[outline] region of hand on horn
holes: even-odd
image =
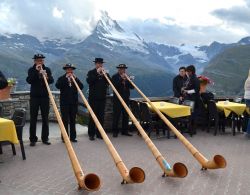
[[[102,74],[107,74],[107,69],[106,71],[103,67],[101,67],[97,69],[100,69],[100,73],[98,74],[104,75]]]
[[[121,78],[124,80],[127,80],[126,74],[121,74]]]
[[[107,71],[103,68],[102,67],[102,72],[103,74],[107,74]]]
[[[73,78],[71,77],[76,78],[76,76],[72,73],[67,73],[66,76],[68,78]]]
[[[40,70],[39,73],[43,75],[47,78],[48,78],[46,71],[47,70]]]
[[[35,68],[36,68],[37,71],[38,69],[39,73],[42,68],[42,65],[41,64],[37,64]]]
[[[66,73],[66,78],[70,78],[71,77],[71,73]]]
[[[102,72],[105,70],[101,67],[100,66],[97,70],[98,75],[99,74],[104,74]]]

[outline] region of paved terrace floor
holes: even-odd
[[[250,195],[250,170],[249,166],[250,160],[250,141],[245,138],[243,134],[238,134],[234,136],[230,133],[215,136],[204,132],[200,132],[192,138],[186,135],[193,145],[194,145],[209,159],[215,154],[222,154],[227,160],[228,165],[226,169],[214,170],[200,171],[200,165],[184,147],[180,141],[174,138],[168,139],[165,138],[153,140],[155,144],[166,159],[172,164],[179,161],[185,163],[189,171],[188,177],[182,179],[176,178],[161,178],[162,172],[151,153],[141,138],[134,133],[134,137],[127,137],[121,136],[114,138],[109,135],[114,145],[125,163],[128,167],[139,166],[144,169],[146,176],[145,182],[141,184],[120,185],[121,177],[116,168],[103,141],[97,140],[93,142],[89,141],[86,132],[86,127],[77,126],[81,133],[78,137],[78,143],[74,143],[73,146],[85,173],[93,172],[99,175],[102,181],[102,185],[101,189],[93,194],[114,195],[126,194],[131,195],[139,194],[156,195],[160,194],[181,195]],[[17,151],[17,155],[13,157],[10,146],[3,146],[3,155],[0,155],[0,161],[5,162],[0,164],[0,195],[12,195],[21,194],[26,195],[41,194],[45,195],[54,194],[60,195],[65,194],[91,194],[84,191],[78,191],[76,182],[64,144],[59,140],[59,130],[57,124],[51,124],[51,146],[44,145],[40,142],[34,147],[30,147],[28,142],[25,142],[25,147],[27,158],[26,162],[22,160],[21,154],[19,146],[16,146]],[[28,131],[28,124],[24,130]],[[27,139],[27,133],[25,133],[25,139]]]

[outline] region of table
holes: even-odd
[[[6,119],[2,118],[0,118],[0,142],[3,141],[8,141],[14,144],[18,144],[19,142],[17,136],[15,125],[13,121],[11,120]]]
[[[243,114],[246,110],[246,106],[247,105],[238,103],[226,101],[218,101],[216,104],[218,110],[223,111],[226,117],[228,117],[232,112],[238,115],[239,116]]]
[[[176,118],[190,116],[191,114],[191,108],[188,106],[180,105],[167,102],[161,101],[157,102],[152,102],[154,106],[160,110],[163,113],[172,118]],[[149,108],[152,110],[153,110],[149,104],[147,103]]]
[[[241,126],[242,121],[240,116],[247,110],[246,104],[237,103],[233,102],[225,101],[220,101],[216,103],[216,105],[218,110],[224,112],[225,117],[229,117],[232,112],[232,118],[231,116],[232,124],[232,128],[233,134],[234,136],[236,132],[235,131],[237,125],[238,132],[240,132]]]

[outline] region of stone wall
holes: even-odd
[[[106,98],[105,114],[104,119],[104,124],[103,126],[106,131],[111,131],[112,129],[113,112],[113,96],[108,95]],[[89,114],[84,104],[83,105],[83,101],[79,98],[78,114],[83,116],[87,116],[88,118]]]
[[[29,102],[30,98],[29,91],[17,91],[11,94],[11,98],[6,100],[0,100],[0,105],[2,108],[3,116],[1,117],[7,118],[11,118],[11,117],[13,113],[16,108],[25,108],[27,112],[27,121],[31,120],[30,119],[30,109]],[[106,103],[105,112],[104,129],[110,131],[112,128],[112,122],[113,116],[112,118],[113,110],[113,105],[112,101],[113,97],[111,96],[107,96]],[[60,111],[59,100],[60,96],[60,92],[58,91],[52,91],[52,93],[56,102],[58,110]],[[49,117],[50,122],[51,121],[56,121],[56,119],[54,111],[51,104],[50,108]],[[82,105],[81,107],[80,105],[78,110],[83,110],[81,111],[87,112],[86,109],[81,109]],[[38,120],[41,120],[40,110],[39,113]],[[81,103],[82,102],[79,98],[79,102]]]
[[[17,91],[11,94],[11,98],[6,100],[0,100],[0,106],[2,107],[3,111],[3,116],[1,117],[7,118],[11,118],[13,111],[17,108],[25,108],[27,112],[27,119],[29,122],[30,118],[30,113],[29,100],[30,98],[29,91]],[[104,124],[103,126],[106,131],[110,131],[112,130],[113,114],[113,97],[114,96],[110,95],[106,97],[106,102],[105,113]],[[81,99],[79,97],[79,103],[78,110],[80,115],[83,115],[88,116],[88,111],[83,106]],[[60,96],[60,92],[58,91],[52,91],[52,93],[55,99],[57,106],[60,112],[59,100]],[[50,106],[49,119],[51,121],[57,121],[55,115],[52,105]],[[149,98],[155,101],[159,101],[166,100],[170,97],[157,97],[153,98]],[[134,98],[134,100],[140,101],[144,100],[140,98]],[[39,113],[38,120],[41,120],[40,110]],[[121,128],[121,122],[120,120],[119,125]]]
[[[107,131],[111,131],[112,130],[113,116],[113,96],[107,96],[106,99],[105,113],[104,120],[103,128]]]
[[[16,108],[25,108],[27,112],[26,116],[28,121],[29,119],[30,121],[30,109],[29,102],[30,98],[29,91],[18,91],[11,94],[11,98],[9,99],[4,100],[0,100],[0,105],[2,108],[2,117],[7,118],[11,118],[11,117],[13,113]],[[60,111],[59,104],[60,92],[58,91],[52,91],[52,93],[53,95],[58,108]],[[50,109],[49,116],[49,120],[51,121],[56,121],[56,117],[51,104]],[[40,112],[39,110],[38,120],[42,119],[41,118]]]

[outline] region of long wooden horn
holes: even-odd
[[[187,139],[175,128],[167,118],[163,115],[159,109],[154,106],[154,105],[136,85],[132,82],[130,78],[126,75],[127,80],[128,80],[139,93],[150,105],[152,108],[159,116],[165,123],[175,134],[179,139],[192,154],[201,165],[202,166],[202,170],[208,169],[212,169],[225,168],[227,163],[226,162],[225,158],[221,155],[215,155],[213,159],[211,160],[206,159]]]
[[[164,158],[157,148],[153,143],[144,130],[133,114],[116,89],[106,74],[106,73],[104,70],[103,73],[106,79],[112,88],[118,98],[128,114],[136,127],[140,133],[147,145],[156,159],[156,160],[160,166],[164,173],[163,176],[179,177],[181,178],[185,177],[188,173],[188,171],[186,167],[183,163],[178,162],[173,165],[173,168],[171,168],[171,167],[167,161]]]
[[[66,132],[65,128],[58,110],[54,99],[52,93],[50,89],[45,75],[43,74],[42,74],[49,96],[51,102],[60,128],[65,144],[74,172],[76,178],[78,182],[79,188],[80,189],[84,189],[90,191],[96,191],[100,189],[101,183],[100,179],[96,174],[92,173],[85,175],[84,174],[81,168],[80,164],[74,151],[68,136]]]
[[[111,142],[106,133],[89,104],[87,100],[83,94],[73,76],[72,79],[80,95],[84,102],[100,133],[103,139],[106,144],[109,151],[123,179],[122,184],[129,183],[142,183],[145,179],[145,175],[144,171],[140,168],[138,167],[134,167],[129,170],[127,168],[123,162],[121,158]]]

